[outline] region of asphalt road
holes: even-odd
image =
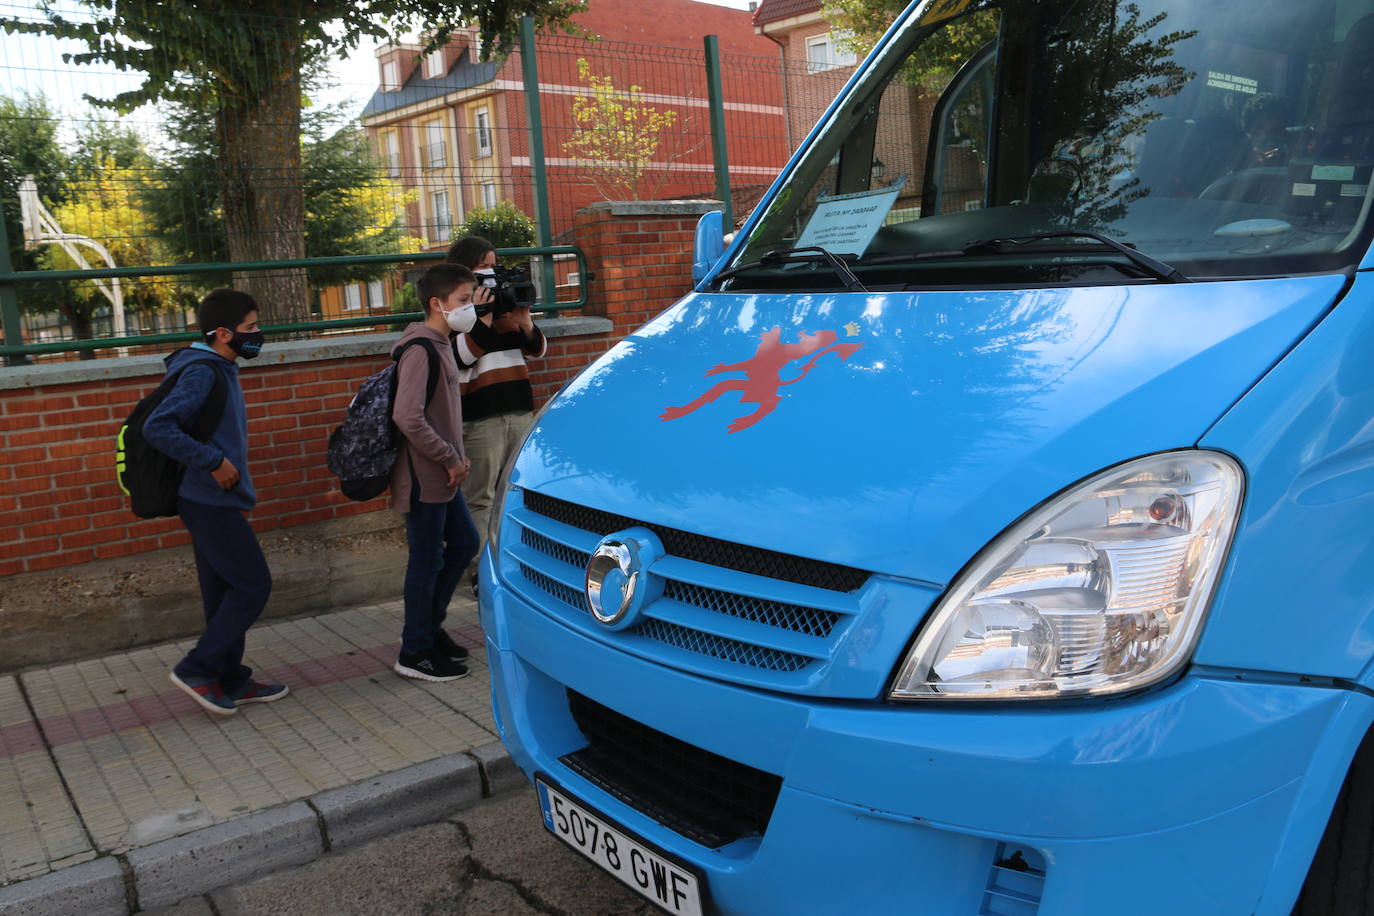
[[[157,913],[169,916],[413,916],[654,916],[663,912],[553,838],[542,826],[533,789],[524,789],[460,812],[447,821],[415,828],[325,856],[315,862],[196,898]]]

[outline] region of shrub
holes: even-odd
[[[403,281],[393,297],[391,311],[400,314],[423,311],[414,282]]]
[[[488,239],[497,249],[533,247],[535,238],[535,225],[532,219],[508,201],[501,201],[491,208],[479,208],[472,210],[464,221],[457,226],[453,239],[474,235]]]

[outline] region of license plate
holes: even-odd
[[[637,892],[672,913],[702,916],[700,881],[691,871],[637,841],[615,825],[565,794],[540,780],[535,780],[545,826],[556,836]]]

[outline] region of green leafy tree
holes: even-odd
[[[68,154],[56,136],[60,115],[43,94],[22,94],[17,96],[0,96],[0,199],[3,203],[5,224],[11,262],[16,270],[38,270],[37,252],[25,250],[18,193],[20,183],[25,176],[34,176],[41,202],[50,208],[67,200]],[[21,309],[31,314],[58,311],[63,303],[65,287],[60,283],[21,284],[16,291]]]
[[[403,208],[416,192],[406,192],[386,176],[363,132],[345,118],[341,108],[307,109],[303,117],[301,181],[306,202],[303,214],[303,250],[306,257],[352,256],[419,251],[421,240],[408,236],[403,228]],[[217,147],[213,128],[197,110],[173,105],[168,112],[169,134],[180,139],[147,181],[141,195],[153,228],[174,263],[221,262],[233,259],[231,240],[216,174]],[[371,280],[390,274],[394,267],[384,264],[314,267],[307,272],[310,283],[321,286]],[[201,284],[223,285],[229,276],[205,276]]]
[[[486,47],[501,54],[511,46],[521,17],[529,14],[540,28],[565,22],[584,6],[580,0],[280,0],[271,5],[246,5],[236,0],[79,0],[92,16],[80,19],[59,12],[57,0],[40,0],[43,22],[0,17],[6,31],[45,34],[84,43],[86,51],[65,56],[76,64],[101,63],[143,76],[139,87],[91,103],[126,113],[147,103],[176,102],[207,113],[213,125],[220,201],[230,256],[237,261],[288,259],[304,256],[306,213],[301,142],[302,72],[332,55],[343,56],[364,38],[388,40],[397,32],[423,25],[433,48],[444,44],[455,26],[475,21]],[[304,272],[290,271],[244,279],[244,286],[258,297],[271,320],[304,318],[308,310]]]
[[[144,140],[137,130],[116,120],[95,118],[86,122],[78,132],[74,151],[70,158],[71,180],[78,182],[87,176],[111,167],[122,169],[145,169],[152,164],[152,158],[148,151]]]
[[[906,74],[906,81],[934,91],[941,89],[964,62],[996,36],[997,16],[990,14],[963,15],[988,4],[965,0],[944,0],[931,5],[923,20],[930,24],[940,24],[940,28],[922,43],[922,51]],[[822,13],[840,38],[840,45],[861,57],[867,54],[895,20],[909,5],[908,0],[827,0]]]
[[[139,133],[115,122],[97,118],[84,122],[70,141],[60,142],[57,130],[62,117],[42,95],[0,99],[0,193],[4,198],[12,261],[19,270],[72,269],[81,266],[56,245],[48,242],[32,250],[24,250],[17,185],[25,176],[33,176],[40,201],[64,232],[89,237],[104,245],[119,266],[141,266],[164,260],[148,230],[137,192],[150,159]],[[92,338],[95,318],[109,310],[110,302],[94,284],[52,282],[19,286],[18,296],[21,309],[28,314],[61,314],[77,339]],[[126,312],[163,307],[165,287],[148,280],[124,280],[121,284]],[[85,351],[81,358],[94,358],[94,352]]]
[[[231,257],[219,197],[217,151],[214,124],[201,113],[186,106],[170,105],[164,108],[165,121],[164,132],[176,142],[159,157],[147,174],[141,199],[149,214],[152,231],[159,237],[172,263],[212,263],[229,261]],[[196,282],[206,284],[206,289],[226,284],[231,278],[227,275],[201,275]]]
[[[388,177],[366,136],[356,124],[347,124],[332,134],[320,137],[305,146],[303,164],[306,193],[305,250],[308,257],[352,256],[420,251],[423,241],[404,232],[404,205],[418,199],[418,190],[407,191]],[[309,269],[310,282],[320,286],[371,280],[393,273],[394,264],[359,264]]]

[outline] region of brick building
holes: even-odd
[[[556,236],[571,230],[574,213],[595,201],[625,197],[656,199],[715,196],[703,38],[717,35],[723,62],[727,134],[749,139],[730,149],[731,184],[763,186],[776,175],[788,152],[781,84],[775,72],[758,79],[759,68],[776,60],[774,45],[753,31],[751,13],[693,0],[657,0],[652,5],[622,0],[593,0],[575,22],[587,36],[541,35],[537,42],[551,225]],[[392,178],[410,193],[405,218],[411,234],[425,238],[431,250],[446,246],[454,228],[472,209],[506,201],[533,216],[535,203],[520,55],[516,53],[503,61],[481,62],[477,35],[469,31],[457,33],[445,47],[422,56],[420,44],[395,44],[378,49],[378,87],[361,118]],[[638,87],[638,103],[674,115],[672,128],[661,131],[644,173],[631,193],[596,182],[596,169],[567,146],[576,132],[571,101],[592,94],[577,65],[581,59],[595,77],[608,77],[617,91]],[[354,314],[390,301],[390,284],[373,283],[324,294],[326,316]]]
[[[786,131],[789,149],[794,149],[806,135],[852,73],[856,57],[842,46],[841,36],[833,30],[823,14],[822,3],[817,0],[762,0],[754,11],[752,20],[755,32],[775,44],[773,52],[781,57],[783,103],[787,113]]]
[[[854,71],[858,60],[846,47],[842,36],[825,18],[820,0],[762,0],[753,16],[755,32],[773,41],[781,60],[783,103],[787,113],[787,134],[790,149],[800,144]],[[905,178],[904,188],[893,210],[892,220],[910,219],[920,212],[927,161],[934,152],[930,147],[931,116],[943,84],[904,85],[894,81],[883,93],[874,147],[874,183],[885,184]],[[967,142],[946,147],[942,152],[941,213],[982,207],[986,168],[978,153]]]

